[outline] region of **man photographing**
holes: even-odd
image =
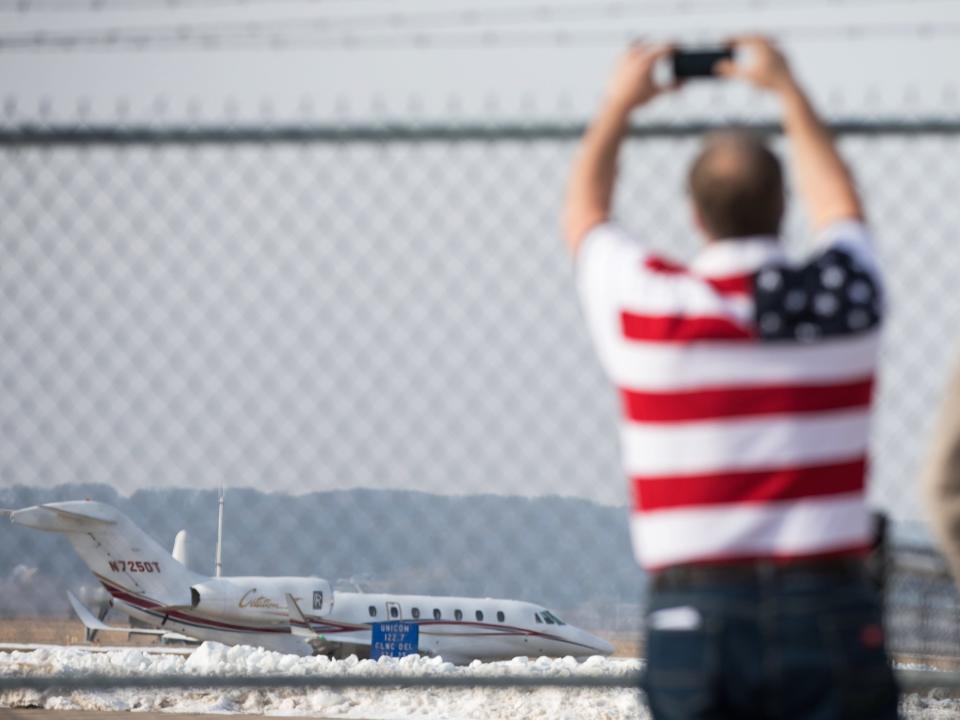
[[[661,258],[611,220],[616,158],[632,111],[668,90],[654,85],[653,66],[672,52],[666,47],[631,46],[617,66],[602,108],[584,136],[569,182],[564,221],[566,240],[575,256],[579,294],[598,355],[622,399],[622,457],[631,488],[633,544],[638,560],[650,574],[645,691],[655,718],[896,718],[897,691],[885,650],[879,601],[863,563],[871,541],[865,486],[868,426],[882,305],[872,243],[852,177],[782,55],[764,38],[736,40],[735,50],[749,52],[749,63],[719,60],[715,74],[745,80],[778,96],[800,196],[817,236],[810,258],[799,264],[786,260],[778,236],[785,203],[780,161],[758,137],[738,129],[710,135],[689,171],[688,186],[694,220],[706,243],[689,266]]]

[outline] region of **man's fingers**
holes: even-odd
[[[730,78],[739,76],[740,74],[737,64],[733,60],[724,59],[716,62],[713,67],[714,74],[718,76]]]
[[[659,44],[648,46],[648,54],[654,59],[658,59],[669,55],[675,51],[675,45],[670,43],[659,43]]]
[[[684,82],[683,80],[675,80],[665,85],[657,86],[656,90],[657,94],[667,93],[677,91],[683,86]]]
[[[773,43],[770,37],[760,34],[743,34],[730,37],[728,41],[733,46],[753,44],[761,44],[772,45]]]
[[[640,38],[636,38],[630,42],[627,48],[627,54],[632,55],[641,55],[648,58],[656,59],[669,54],[674,50],[675,45],[666,43],[650,43]]]

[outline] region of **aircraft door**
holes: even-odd
[[[400,604],[396,602],[386,602],[386,615],[389,620],[398,620],[402,618],[402,610]]]

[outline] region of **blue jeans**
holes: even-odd
[[[647,621],[647,668],[643,687],[653,716],[656,720],[715,719],[894,720],[897,716],[898,692],[884,645],[881,612],[876,591],[864,572],[832,574],[802,569],[781,570],[770,565],[758,565],[753,577],[722,578],[715,574],[699,579],[684,578],[680,583],[652,583]]]

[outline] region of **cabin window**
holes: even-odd
[[[392,604],[389,608],[390,617],[395,619],[399,617],[399,608]]]
[[[371,605],[368,609],[370,618],[371,617],[376,617],[377,615],[377,610],[375,606]]]
[[[505,622],[505,615],[503,611],[498,611],[496,615],[498,622]]]
[[[536,623],[541,624],[543,622],[539,613],[535,613],[535,617]]]
[[[442,614],[440,609],[436,608],[433,611],[433,616],[435,620],[439,620],[442,618]]]
[[[454,612],[454,616],[456,621],[460,621],[463,619],[463,615],[462,610],[458,609],[457,608]]]
[[[420,609],[415,607],[411,609],[411,612],[413,619],[419,619],[420,617]]]
[[[475,614],[476,620],[482,622],[484,618],[484,615],[482,611],[478,610],[477,610]]]

